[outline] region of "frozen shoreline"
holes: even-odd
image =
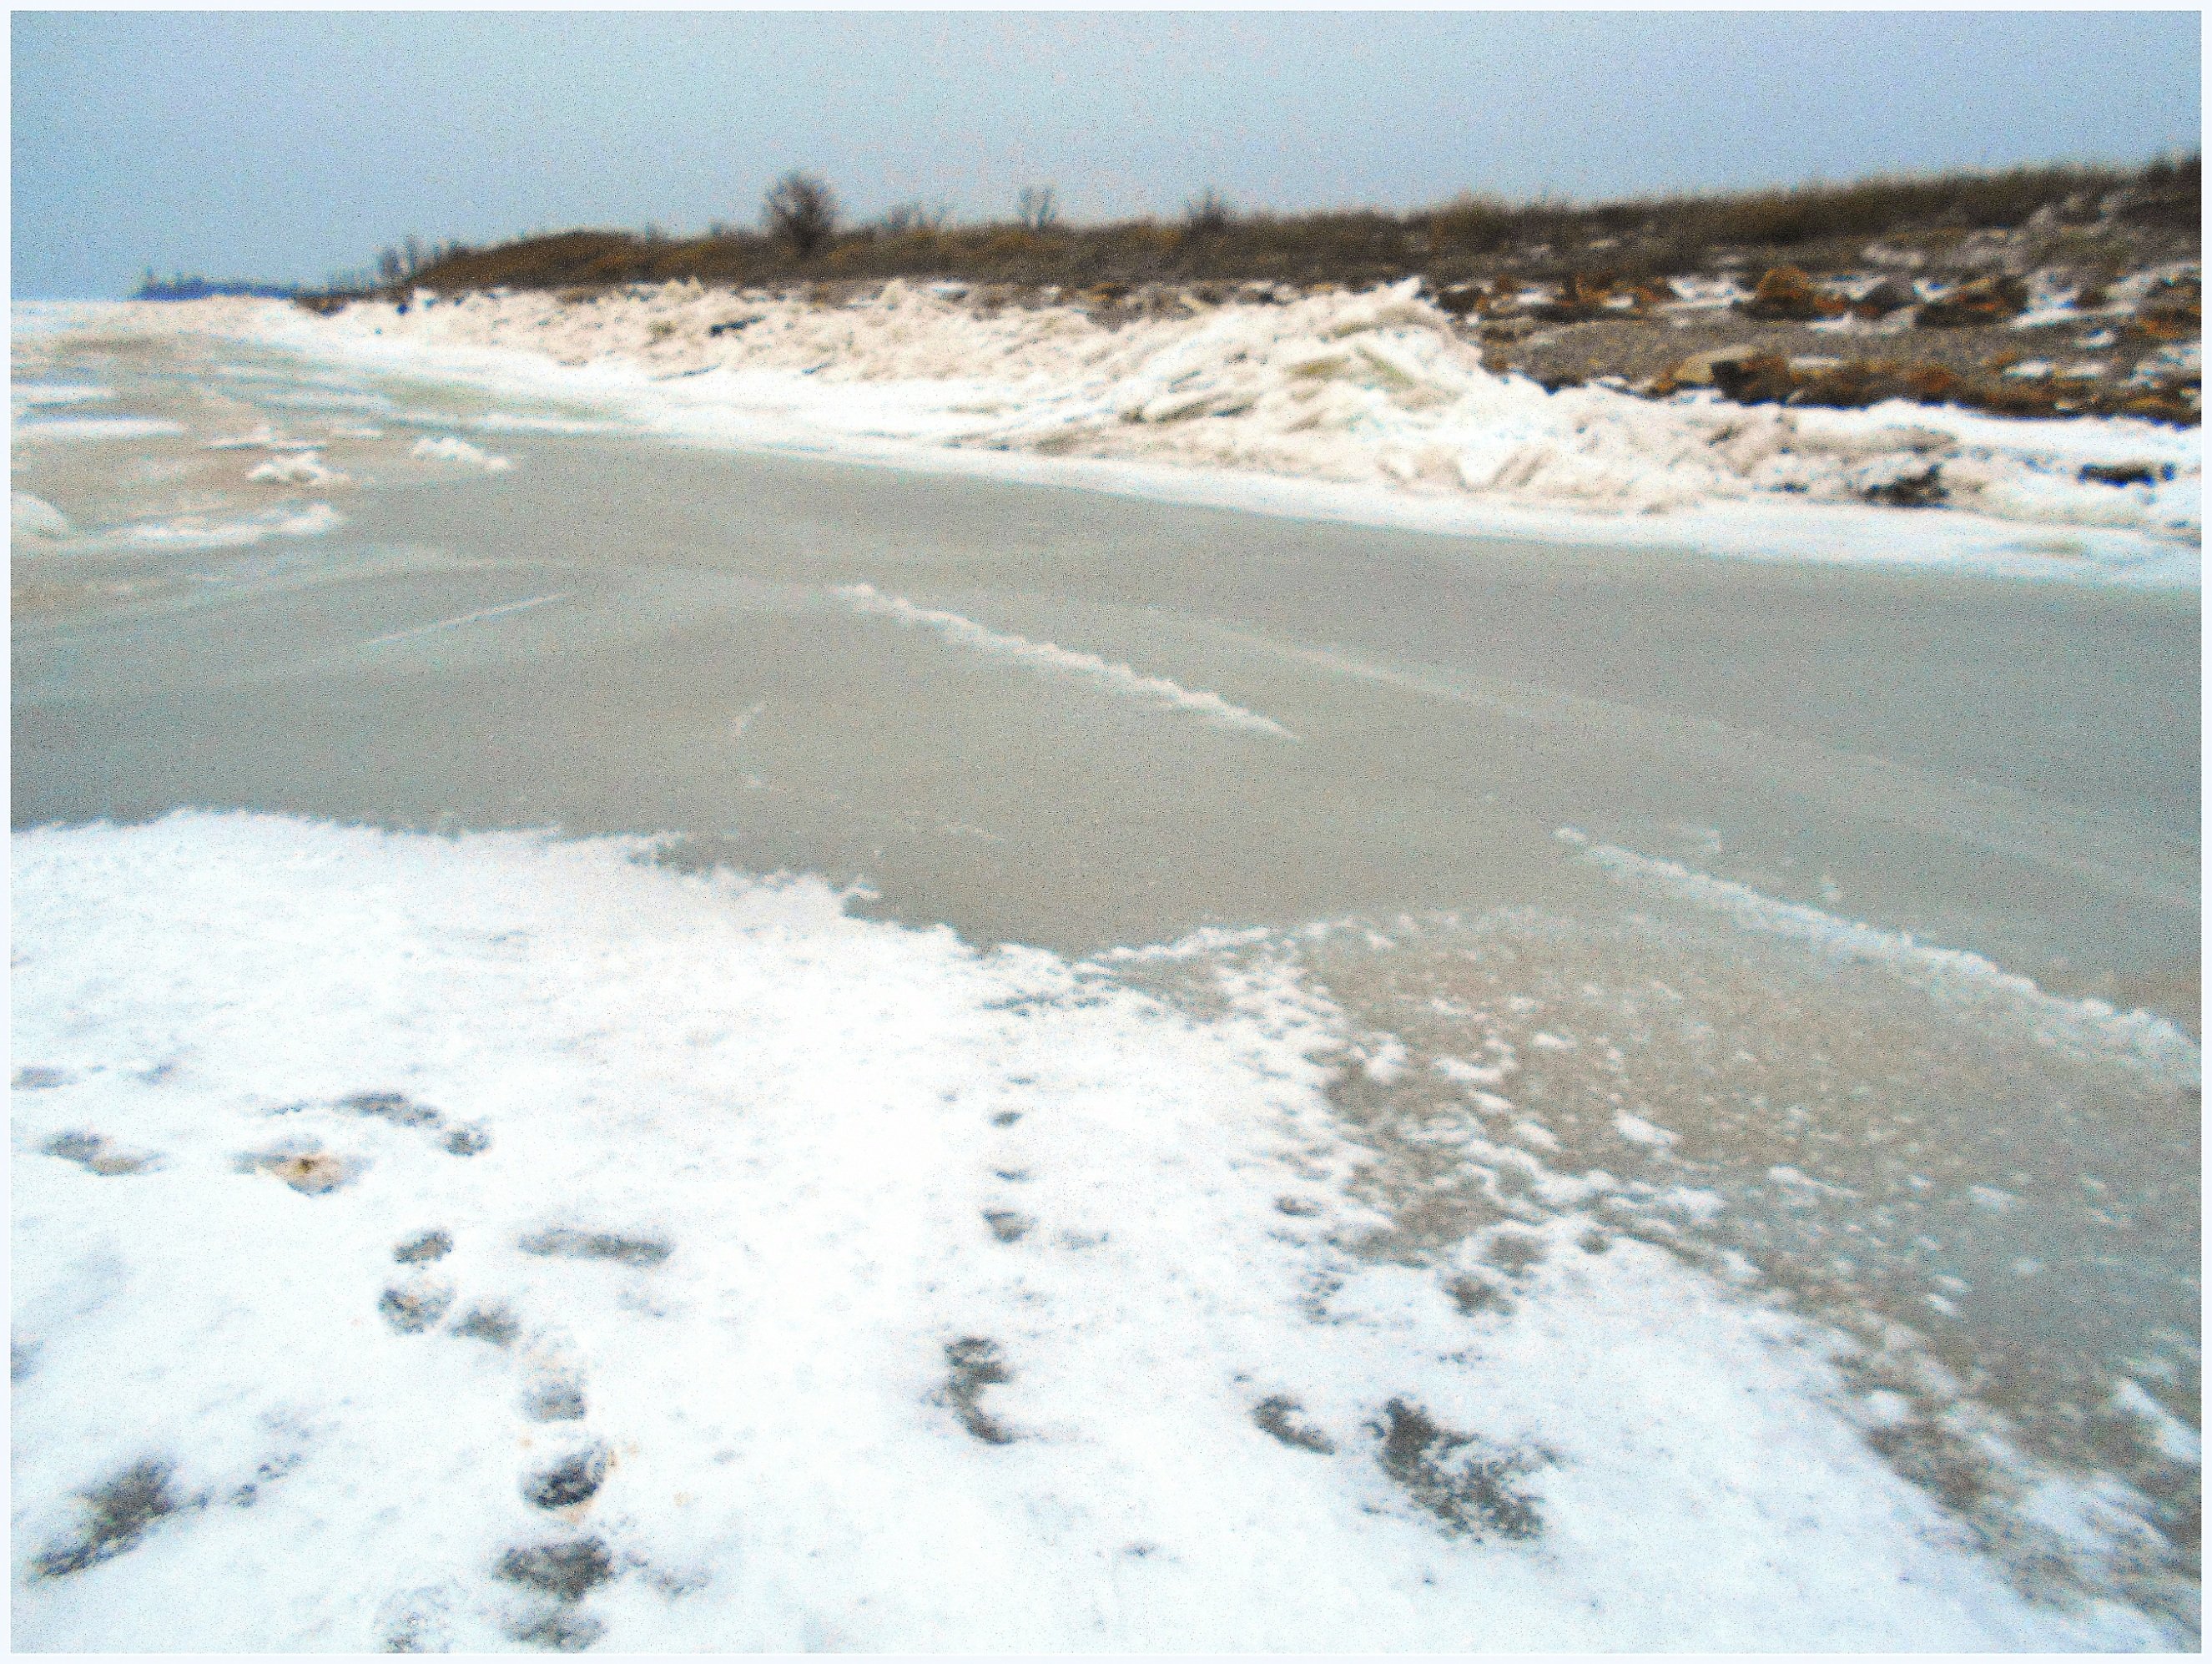
[[[1739,407],[1688,394],[1662,404],[1595,386],[1553,392],[1486,370],[1440,312],[1401,288],[1102,328],[1071,308],[980,315],[927,289],[893,284],[866,304],[840,308],[676,285],[569,305],[550,295],[475,295],[407,308],[363,303],[325,320],[277,302],[222,301],[17,311],[19,323],[91,322],[250,340],[338,366],[556,406],[574,420],[485,416],[458,425],[643,431],[690,443],[814,451],[854,460],[1074,486],[1254,512],[1453,532],[1815,562],[1857,562],[2168,588],[2201,582],[2201,436],[2134,419],[2017,420],[1895,404],[1862,411]],[[1949,507],[1870,507],[1868,494],[1911,489],[1940,481]],[[2142,467],[2153,483],[2118,486],[2082,481],[2087,465]]]
[[[1600,1218],[1609,1178],[1565,1179],[1521,1152],[1553,1213],[1422,1267],[1357,1250],[1381,1220],[1358,1184],[1374,1154],[1334,1120],[1320,1090],[1346,1019],[1322,991],[1261,963],[1220,968],[1218,1016],[1198,1021],[1091,966],[848,917],[826,885],[654,871],[638,842],[387,835],[265,817],[183,814],[149,826],[18,833],[15,1242],[16,1645],[24,1648],[694,1647],[1079,1649],[1511,1647],[2155,1649],[2180,1629],[2084,1593],[2024,1599],[1936,1506],[1881,1464],[1856,1422],[1911,1413],[1898,1394],[1847,1395],[1832,1334],[1730,1292]],[[2034,1481],[2037,1517],[2071,1548],[2112,1528],[2095,1490]],[[1509,1064],[1459,1074],[1497,1087]]]

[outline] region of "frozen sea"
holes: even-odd
[[[574,388],[151,324],[132,309],[16,311],[13,394],[12,1632],[21,1649],[2193,1649],[2199,1631],[2199,596],[2193,580],[2052,582],[2049,565],[1945,561],[1957,523],[1903,511],[1854,523],[1894,560],[1725,559],[1656,532],[1474,536],[1196,473],[1186,489],[1030,459],[1013,477],[638,420]]]

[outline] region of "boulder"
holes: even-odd
[[[1916,320],[1923,327],[1960,327],[2002,324],[2025,309],[2029,297],[2025,283],[2016,276],[1996,275],[1973,280],[1956,288],[1940,299],[1922,304]]]
[[[1761,278],[1748,298],[1739,305],[1747,316],[1766,321],[1807,321],[1838,315],[1847,310],[1846,303],[1819,292],[1808,274],[1795,267],[1784,266],[1769,270]]]
[[[1613,291],[1607,281],[1577,273],[1571,275],[1560,286],[1554,299],[1525,307],[1526,314],[1546,322],[1582,322],[1607,315],[1604,302]]]
[[[1878,319],[1917,303],[1918,298],[1911,288],[1893,277],[1884,277],[1870,290],[1850,306],[1852,314],[1865,319]]]
[[[2198,283],[2169,281],[2160,284],[2146,297],[2133,322],[2130,332],[2144,338],[2163,342],[2197,338],[2202,332],[2201,287]]]
[[[1711,365],[1711,380],[1724,397],[1740,404],[1785,402],[1797,387],[1797,379],[1785,358],[1773,353],[1757,353],[1718,360]]]
[[[1686,387],[1703,387],[1715,386],[1717,367],[1758,355],[1759,349],[1753,346],[1741,345],[1712,349],[1686,356],[1668,370],[1654,384],[1654,391],[1663,396]]]

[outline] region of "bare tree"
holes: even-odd
[[[949,211],[942,203],[932,209],[917,201],[911,201],[893,205],[884,212],[879,222],[882,230],[891,236],[937,232],[942,228],[949,216]]]
[[[1048,229],[1058,222],[1059,212],[1055,190],[1050,185],[1022,187],[1018,195],[1018,219],[1024,227],[1034,232],[1040,232]]]
[[[1209,185],[1197,197],[1186,202],[1185,225],[1191,233],[1201,234],[1217,233],[1226,228],[1235,216],[1227,199]]]
[[[769,232],[803,259],[826,245],[834,234],[840,210],[834,191],[818,176],[796,170],[782,177],[764,197],[763,220]]]

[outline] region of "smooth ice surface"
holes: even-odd
[[[2197,433],[2130,418],[2015,420],[1894,403],[1861,411],[1739,407],[1697,393],[1661,404],[1596,386],[1549,392],[1522,377],[1495,374],[1413,286],[1200,308],[1198,316],[1099,326],[1072,306],[984,313],[955,299],[897,282],[842,307],[678,284],[637,287],[576,304],[539,292],[356,306],[326,320],[282,305],[223,301],[110,312],[107,322],[252,340],[362,369],[548,398],[695,443],[799,446],[1300,515],[1784,558],[1957,567],[2080,581],[2188,586],[2200,579],[2202,447]],[[1942,512],[1868,507],[1867,493],[1939,467],[1952,506]],[[2161,483],[2118,488],[2081,479],[2085,462],[2149,465]]]
[[[1511,1295],[1486,1305],[1467,1292],[1478,1261],[1436,1268],[1358,1248],[1383,1220],[1358,1193],[1376,1155],[1331,1114],[1320,1055],[1352,1042],[1338,1008],[1292,975],[1226,976],[1214,1016],[1189,1016],[1093,966],[850,918],[820,883],[686,876],[642,863],[640,842],[386,835],[262,817],[177,815],[143,828],[31,831],[14,836],[14,1641],[24,1649],[605,1645],[621,1649],[1983,1648],[2154,1646],[2177,1638],[2114,1606],[2029,1604],[1877,1458],[1839,1414],[1832,1340],[1569,1210],[1491,1243],[1483,1272]]]

